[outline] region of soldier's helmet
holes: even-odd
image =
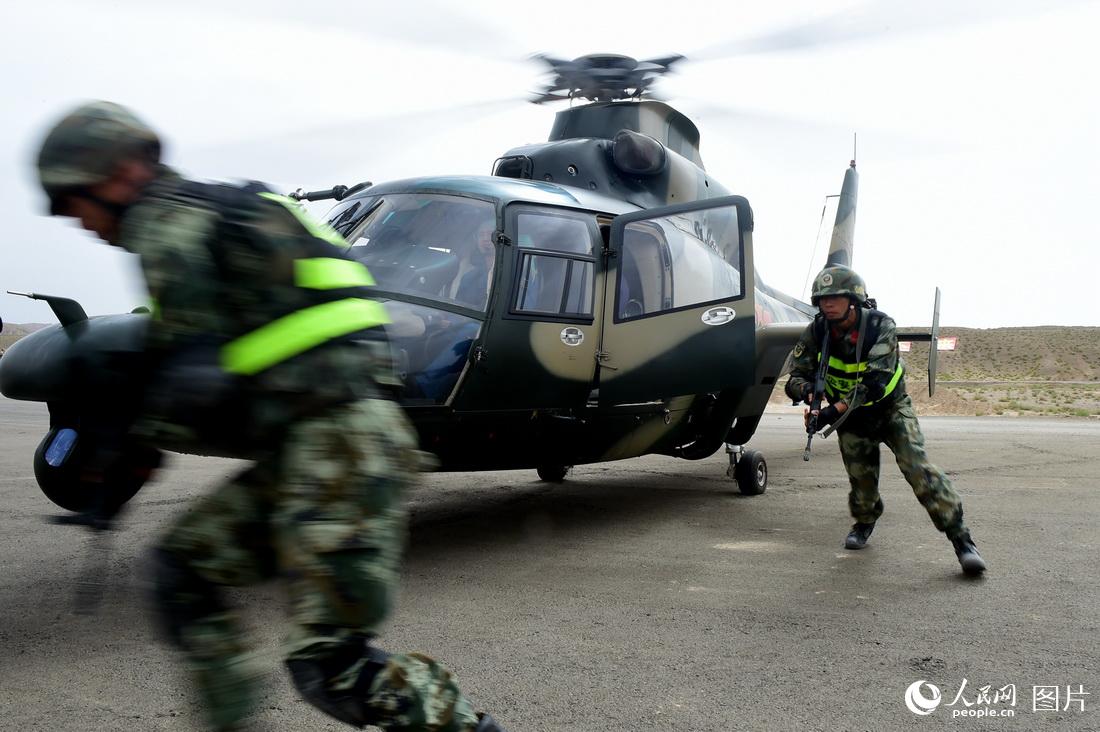
[[[130,158],[145,159],[152,163],[160,162],[161,143],[156,133],[130,111],[120,105],[104,101],[97,101],[82,105],[68,114],[50,130],[40,148],[36,165],[40,182],[50,201],[50,214],[57,214],[62,194],[90,186],[110,178],[118,163]]]
[[[812,287],[811,303],[817,307],[820,297],[834,295],[845,295],[854,299],[859,303],[865,302],[867,298],[866,286],[862,278],[854,271],[844,265],[835,265],[824,268],[816,277]]]

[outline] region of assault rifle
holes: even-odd
[[[817,431],[818,420],[825,391],[826,377],[828,366],[830,339],[827,323],[822,341],[818,368],[815,376],[810,405],[810,410],[806,428],[807,440],[803,455],[803,461],[809,461],[811,453],[811,443]]]

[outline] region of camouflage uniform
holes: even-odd
[[[145,404],[132,432],[157,446],[252,459],[253,465],[197,502],[168,532],[155,551],[155,595],[168,637],[185,650],[213,727],[233,730],[247,718],[254,701],[255,663],[223,591],[280,576],[288,584],[293,628],[285,648],[291,677],[305,698],[328,714],[359,727],[372,723],[390,730],[500,731],[489,717],[476,715],[448,672],[425,655],[390,655],[368,645],[392,607],[406,525],[401,496],[421,462],[414,431],[399,407],[386,397],[387,352],[378,326],[388,321],[383,306],[369,297],[367,268],[343,255],[344,242],[335,232],[305,217],[293,202],[255,186],[240,188],[187,182],[160,164],[157,135],[121,106],[99,101],[80,107],[52,129],[39,152],[38,172],[55,215],[91,201],[114,229],[89,229],[139,256],[153,303],[146,353]],[[126,204],[102,197],[101,181],[141,181],[127,163],[145,164],[139,198]]]
[[[843,334],[830,326],[830,356],[846,364],[866,363],[861,379],[850,393],[838,395],[827,389],[826,396],[830,404],[842,400],[849,405],[861,405],[837,428],[840,450],[850,481],[849,505],[852,516],[860,523],[873,524],[883,512],[883,504],[879,493],[880,443],[885,443],[894,454],[898,465],[918,499],[928,512],[936,528],[953,538],[966,533],[961,501],[945,474],[928,460],[924,448],[924,439],[901,375],[890,392],[886,392],[899,368],[905,370],[898,352],[895,323],[889,316],[861,307],[859,318],[874,317],[879,321],[877,339],[863,344],[866,356],[863,360],[856,355],[857,324]],[[805,387],[812,387],[819,362],[820,342],[814,338],[820,318],[804,330],[792,353],[792,368],[785,392],[793,399],[800,402]]]
[[[331,699],[352,696],[365,700],[366,720],[388,729],[469,730],[478,720],[449,673],[426,656],[368,654],[368,645],[392,607],[406,525],[401,496],[418,467],[415,433],[400,408],[383,396],[376,384],[381,367],[371,368],[373,350],[350,341],[314,348],[257,373],[236,377],[228,389],[216,385],[212,391],[229,395],[215,415],[182,421],[158,408],[155,379],[151,409],[134,429],[154,442],[188,448],[206,444],[223,454],[257,458],[254,465],[201,500],[168,533],[159,547],[158,597],[171,637],[187,651],[197,684],[215,728],[231,728],[247,716],[253,700],[253,669],[234,614],[222,601],[222,588],[244,586],[279,576],[289,584],[293,628],[286,646],[288,665],[311,660],[321,669],[318,681]],[[309,304],[311,294],[288,284],[292,262],[301,258],[302,224],[287,206],[252,195],[239,195],[240,207],[231,213],[189,193],[184,182],[166,170],[124,218],[119,245],[139,255],[156,311],[149,335],[150,353],[161,354],[170,374],[176,353],[203,352],[204,343],[229,341]],[[194,370],[182,372],[162,389],[174,390]]]

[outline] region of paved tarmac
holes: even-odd
[[[753,445],[767,455],[771,484],[763,496],[742,498],[725,476],[724,454],[697,463],[654,457],[575,469],[563,485],[540,484],[532,471],[431,475],[411,495],[411,541],[399,606],[381,643],[386,649],[428,651],[457,673],[466,693],[514,732],[691,730],[1100,730],[1100,633],[1098,629],[1100,543],[1095,522],[1100,510],[1100,422],[1062,419],[928,418],[923,421],[931,457],[949,472],[963,496],[968,520],[991,570],[982,581],[962,578],[948,542],[936,532],[887,455],[883,469],[884,515],[867,550],[849,553],[840,548],[848,526],[845,482],[834,438],[815,441],[813,461],[801,461],[803,436],[797,409],[766,415]],[[137,498],[115,543],[105,598],[96,617],[72,614],[76,583],[89,569],[84,531],[43,522],[54,511],[35,485],[29,457],[48,424],[43,406],[0,399],[0,618],[0,730],[193,730],[201,726],[175,658],[157,639],[144,600],[143,558],[159,531],[193,497],[237,467],[232,461],[179,456]],[[341,727],[297,699],[278,663],[277,645],[283,620],[280,590],[270,585],[240,593],[259,646],[271,653],[271,672],[259,722],[269,730],[337,730]],[[923,717],[906,708],[906,689],[922,680],[938,688],[939,705]],[[925,684],[915,702],[936,696]]]

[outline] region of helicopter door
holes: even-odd
[[[608,291],[605,299],[603,336],[599,352],[599,403],[606,406],[647,401],[751,386],[754,378],[755,328],[751,235],[752,213],[747,200],[737,195],[621,215],[613,220],[608,255]]]
[[[595,377],[599,327],[597,313],[602,301],[602,278],[597,277],[602,242],[594,213],[523,204],[512,204],[505,210],[505,232],[513,245],[505,248],[486,327],[479,344],[481,357],[476,356],[454,405],[457,410],[576,408],[584,407]]]

